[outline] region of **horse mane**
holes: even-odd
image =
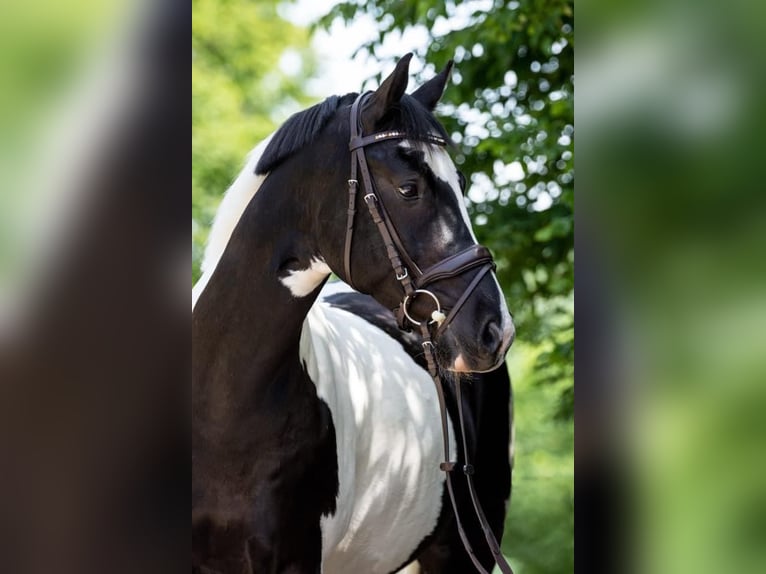
[[[256,165],[255,174],[259,175],[271,172],[286,159],[315,140],[341,105],[350,105],[359,94],[351,93],[343,96],[332,95],[322,102],[291,116],[275,133]],[[449,143],[450,139],[444,128],[427,108],[417,100],[409,95],[404,95],[381,120],[380,124],[385,124],[387,128],[395,127],[406,132],[410,139],[417,140],[433,135],[438,135]]]
[[[341,103],[348,96],[340,97],[335,95],[329,97],[322,102],[300,112],[293,114],[275,133],[256,166],[255,173],[259,175],[270,172],[288,157],[313,142],[335,112]]]

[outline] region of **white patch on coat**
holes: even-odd
[[[293,270],[289,271],[287,276],[280,278],[280,282],[288,288],[294,297],[304,297],[312,292],[330,275],[331,271],[329,267],[321,257],[314,257],[311,262],[308,268],[300,270]]]
[[[457,169],[450,156],[442,146],[427,145],[425,149],[424,160],[438,178],[448,183],[456,197],[462,217],[475,243],[479,243],[472,228],[472,224],[465,203],[460,186]],[[503,332],[504,345],[510,341],[515,332],[511,316],[496,276],[493,272],[492,276],[497,288],[501,307],[502,323],[501,328]],[[399,145],[412,146],[407,141]]]
[[[225,249],[232,234],[244,211],[266,178],[268,174],[256,175],[255,168],[272,137],[273,133],[257,145],[247,156],[246,164],[225,194],[217,210],[207,241],[201,267],[202,275],[192,289],[192,310],[207,285]]]
[[[323,302],[320,298],[310,311],[303,328],[300,351],[309,375],[316,385],[318,394],[330,407],[336,431],[339,488],[336,513],[321,519],[323,570],[334,574],[359,573],[382,574],[391,572],[409,558],[423,538],[435,528],[442,506],[444,473],[438,469],[443,457],[440,419],[437,395],[431,377],[411,359],[397,341],[359,317]],[[338,292],[337,284],[330,284],[327,293]],[[455,453],[455,440],[451,437],[451,451]]]

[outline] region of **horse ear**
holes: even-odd
[[[400,101],[405,92],[409,77],[409,64],[413,54],[409,52],[398,61],[394,70],[381,84],[377,90],[372,94],[365,106],[363,118],[364,129],[366,133],[370,133],[374,130],[377,123],[394,104]]]
[[[451,59],[442,71],[417,89],[416,91],[412,93],[412,97],[416,99],[428,109],[433,111],[436,105],[440,99],[450,78],[451,73],[454,63]]]

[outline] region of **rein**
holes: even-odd
[[[433,338],[438,336],[453,319],[484,276],[496,268],[487,247],[474,245],[453,255],[422,271],[408,254],[380,198],[375,191],[364,150],[367,145],[391,139],[404,139],[408,137],[406,133],[394,130],[362,136],[361,107],[371,93],[359,94],[351,108],[350,127],[351,174],[348,181],[349,197],[344,254],[346,281],[351,284],[351,253],[356,207],[356,198],[359,185],[357,173],[361,174],[365,194],[363,199],[383,240],[390,263],[404,291],[404,300],[394,311],[400,328],[406,329],[413,325],[419,327],[428,369],[436,387],[441,417],[444,460],[439,468],[446,473],[447,488],[454,512],[459,534],[465,549],[479,573],[488,574],[476,557],[462,525],[452,483],[453,472],[458,466],[457,462],[450,462],[448,421],[444,391],[435,356],[435,350],[430,326],[437,325]],[[473,479],[474,467],[470,462],[465,427],[460,381],[457,377],[455,382],[460,431],[463,442],[464,463],[462,470],[465,476],[474,510],[494,559],[503,574],[513,574],[488,523],[475,490]],[[457,276],[474,269],[478,269],[473,279],[446,315],[437,296],[425,287],[438,281]],[[430,321],[417,321],[409,314],[409,304],[420,295],[430,296],[436,306]],[[437,135],[419,139],[443,147],[447,142]]]

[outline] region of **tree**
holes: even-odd
[[[479,240],[491,248],[498,264],[498,273],[522,339],[541,345],[535,375],[540,383],[556,384],[561,393],[557,418],[571,419],[573,411],[573,204],[574,178],[573,119],[574,29],[573,0],[496,0],[492,2],[439,0],[432,2],[388,0],[349,0],[334,7],[317,25],[327,27],[338,17],[347,23],[365,13],[380,22],[378,36],[358,49],[377,58],[377,49],[388,39],[394,40],[409,27],[423,26],[428,30],[429,42],[416,56],[429,64],[421,75],[430,75],[454,58],[456,65],[452,85],[445,93],[439,115],[457,144],[456,162],[470,178],[469,205]]]
[[[245,0],[194,0],[192,26],[192,189],[193,282],[199,277],[199,265],[206,236],[219,201],[243,163],[247,152],[259,141],[272,132],[281,120],[307,103],[303,90],[303,81],[313,70],[315,63],[308,49],[309,33],[279,17],[276,0],[251,1]],[[280,65],[291,53],[296,56],[292,61],[302,63],[298,69]]]

